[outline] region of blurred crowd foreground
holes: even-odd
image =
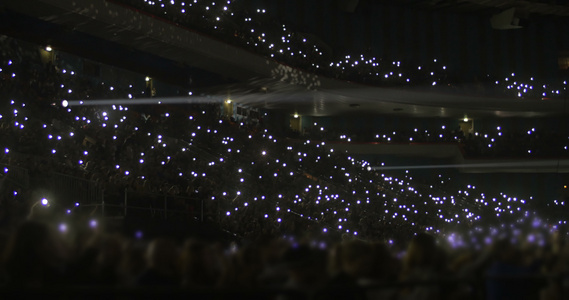
[[[552,235],[548,244],[543,247],[516,245],[505,237],[482,251],[461,250],[449,251],[439,246],[434,236],[424,233],[418,234],[411,239],[405,253],[394,253],[385,244],[344,237],[343,241],[331,244],[320,243],[316,244],[309,240],[301,241],[267,236],[240,244],[205,241],[194,239],[181,241],[162,236],[153,240],[133,239],[96,230],[79,230],[72,236],[63,234],[46,223],[34,220],[26,220],[10,236],[3,239],[2,284],[0,291],[4,296],[31,295],[84,297],[133,296],[198,296],[203,298],[244,296],[262,299],[290,299],[294,298],[317,299],[565,299],[568,287],[569,245],[556,234]]]

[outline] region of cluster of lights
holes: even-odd
[[[528,127],[525,133],[501,126],[492,129],[476,131],[470,138],[462,132],[450,130],[450,126],[443,125],[438,128],[416,128],[404,131],[392,130],[366,135],[351,136],[347,133],[343,133],[338,136],[332,136],[326,132],[315,130],[308,132],[309,136],[316,139],[324,139],[335,142],[398,143],[460,143],[467,147],[480,145],[484,146],[482,151],[467,151],[466,155],[471,156],[485,156],[485,155],[514,157],[519,156],[557,156],[569,154],[569,132],[561,128],[553,133],[543,128]],[[522,147],[512,150],[509,144],[525,145]]]
[[[460,84],[448,79],[454,77],[447,66],[436,58],[424,65],[408,65],[400,61],[385,61],[381,58],[359,54],[350,54],[337,58],[327,58],[333,55],[302,34],[288,29],[286,24],[276,25],[266,16],[267,12],[264,8],[255,9],[253,13],[248,13],[246,8],[242,7],[231,1],[188,0],[190,1],[145,0],[138,8],[179,23],[184,26],[196,27],[209,33],[230,40],[254,51],[288,64],[313,72],[348,80],[362,81],[369,84],[404,86],[454,87]],[[539,82],[534,77],[524,78],[513,73],[493,80],[490,75],[486,75],[487,89],[509,97],[528,99],[538,99],[561,98],[566,92],[566,81],[552,82]],[[236,24],[241,29],[237,35],[230,24]]]
[[[276,226],[300,220],[311,224],[325,234],[332,232],[362,236],[370,223],[402,228],[411,234],[425,230],[446,236],[448,241],[456,241],[457,245],[467,245],[472,239],[481,240],[498,237],[493,232],[518,229],[522,224],[531,224],[532,228],[550,229],[551,220],[540,219],[531,206],[531,200],[520,199],[505,194],[489,195],[470,185],[457,190],[439,187],[454,179],[441,176],[428,186],[419,184],[409,172],[399,176],[371,171],[369,163],[334,151],[328,145],[308,140],[297,142],[277,139],[266,129],[252,133],[237,126],[229,127],[222,120],[211,122],[216,117],[198,113],[190,116],[171,111],[165,113],[163,124],[184,124],[182,133],[177,126],[156,126],[151,130],[143,130],[146,119],[136,118],[137,112],[123,105],[99,106],[87,110],[55,107],[55,112],[68,127],[40,121],[21,100],[14,99],[1,115],[25,135],[38,134],[44,138],[35,141],[46,145],[47,152],[41,154],[54,160],[69,159],[77,170],[86,171],[86,161],[93,161],[95,154],[88,146],[70,141],[97,130],[99,141],[109,147],[123,145],[130,135],[139,139],[139,145],[133,149],[134,154],[118,156],[116,162],[96,162],[113,175],[152,181],[159,175],[181,185],[190,185],[199,178],[204,186],[209,179],[215,181],[215,186],[206,197],[218,203],[219,210],[224,212],[220,222],[228,226],[236,220],[247,219],[265,219]],[[387,232],[385,238],[393,243],[397,237]],[[3,155],[13,155],[7,145],[1,145],[5,150]],[[106,93],[113,94],[116,88],[108,88]],[[564,206],[564,202],[554,201],[555,206]],[[70,80],[68,90],[76,90]],[[366,224],[359,217],[363,215],[368,219]],[[565,224],[563,219],[553,223]],[[536,130],[528,130],[530,136]]]

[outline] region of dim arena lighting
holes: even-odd
[[[368,169],[379,171],[388,170],[399,170],[406,169],[404,170],[419,169],[449,169],[453,168],[460,169],[494,168],[502,168],[523,169],[527,168],[544,169],[559,170],[562,168],[569,168],[569,160],[536,160],[534,161],[529,161],[494,163],[465,164],[430,165],[398,166],[377,166],[369,168]]]
[[[92,106],[115,105],[146,105],[169,104],[190,104],[213,103],[219,103],[225,100],[208,97],[193,96],[189,98],[187,97],[156,98],[128,99],[112,99],[90,100],[71,100],[67,101],[68,106]],[[62,101],[62,107],[64,104]]]

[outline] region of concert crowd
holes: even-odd
[[[223,115],[220,103],[198,104],[181,107],[157,105],[151,109],[135,105],[60,105],[65,100],[145,98],[144,91],[137,91],[130,85],[121,85],[88,77],[58,61],[47,63],[41,61],[38,46],[6,37],[0,37],[1,159],[3,170],[1,185],[1,214],[2,286],[30,288],[77,286],[133,287],[164,286],[192,289],[255,289],[276,287],[316,293],[315,298],[422,299],[486,298],[491,299],[555,299],[567,282],[551,276],[566,275],[569,250],[566,238],[563,201],[551,201],[554,210],[543,209],[547,199],[524,199],[506,192],[494,193],[483,191],[472,185],[456,186],[451,174],[441,173],[427,180],[415,178],[412,172],[394,173],[372,171],[370,163],[336,151],[321,139],[316,142],[309,137],[292,138],[274,135],[269,125],[271,112],[263,116],[263,122],[239,122]],[[113,196],[124,190],[184,197],[192,200],[178,205],[193,212],[197,203],[203,203],[205,222],[234,235],[232,240],[173,239],[166,235],[149,239],[140,234],[129,236],[104,230],[105,221],[94,214],[81,215],[74,207],[88,205],[79,198],[69,203],[37,197],[37,189],[49,189],[49,179],[55,172],[103,185],[107,194],[106,203],[119,205],[123,199]],[[444,279],[464,280],[450,287],[414,285],[332,294],[335,287],[356,287]],[[519,276],[545,275],[520,287],[487,276]],[[29,187],[14,179],[13,172],[24,169],[29,175]],[[483,280],[482,289],[473,289],[469,282]],[[195,213],[188,217],[198,223]],[[525,134],[513,135],[526,140]]]

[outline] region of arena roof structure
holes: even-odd
[[[155,65],[131,63],[129,67],[136,70],[156,73],[181,81],[186,80],[187,73],[192,73],[196,81],[202,81],[198,91],[203,95],[220,98],[230,97],[233,101],[255,107],[314,116],[328,116],[350,114],[395,114],[400,116],[471,118],[490,116],[499,117],[535,117],[567,114],[566,99],[523,99],[444,92],[426,87],[378,87],[321,76],[288,66],[249,51],[150,15],[141,13],[123,5],[103,0],[76,1],[54,0],[38,0],[31,5],[25,1],[3,1],[0,7],[2,15],[1,29],[4,33],[34,40],[44,44],[52,44],[65,50],[78,52],[82,54],[113,59],[120,64],[128,60],[128,51],[121,57],[118,51],[106,53],[103,48],[93,49],[92,45],[104,43],[132,51],[136,51],[163,62]],[[422,8],[486,13],[504,8],[507,1],[474,1],[401,1]],[[564,15],[568,8],[561,9],[530,1],[516,1],[517,6],[523,4],[525,9],[539,14]]]

